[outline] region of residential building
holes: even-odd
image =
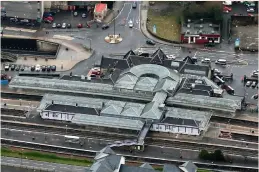
[[[188,21],[186,23],[182,24],[181,33],[181,41],[182,43],[195,44],[199,44],[216,43],[220,43],[221,38],[220,29],[220,25],[211,23],[212,22],[206,22],[202,19],[197,21],[191,21],[189,18]]]

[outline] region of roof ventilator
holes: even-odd
[[[200,28],[203,28],[203,25],[200,25]]]
[[[187,27],[190,28],[190,24],[188,24]]]

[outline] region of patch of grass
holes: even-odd
[[[38,151],[31,151],[23,150],[25,151],[14,150],[7,148],[3,148],[2,146],[1,151],[1,156],[13,157],[20,158],[24,158],[32,160],[43,161],[47,162],[64,164],[80,166],[90,166],[94,163],[93,162],[87,159],[72,157],[64,157],[58,156],[54,154],[47,153],[43,153]]]
[[[163,12],[159,13],[160,12],[156,12],[152,9],[149,9],[148,12],[148,19],[150,20],[147,25],[147,29],[149,29],[152,33],[153,31],[153,26],[156,25],[156,35],[162,38],[173,41],[180,41],[181,25],[181,14],[172,13],[168,12],[167,13]]]
[[[197,172],[213,172],[210,170],[202,169],[198,169]]]

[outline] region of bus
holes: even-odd
[[[80,137],[75,136],[71,136],[65,135],[64,138],[65,138],[65,142],[70,143],[78,143],[79,145],[80,141]]]

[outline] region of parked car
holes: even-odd
[[[45,23],[51,24],[53,22],[49,20],[44,20],[44,24]]]
[[[54,21],[54,18],[50,16],[45,18],[43,19],[45,20]]]
[[[47,68],[46,68],[48,72],[51,71],[51,66],[48,65]]]
[[[71,24],[67,24],[67,28],[71,28]]]
[[[63,22],[62,27],[64,30],[67,26],[67,24],[65,23],[64,24]]]
[[[56,66],[54,65],[52,65],[51,68],[52,71],[56,71]]]
[[[77,28],[83,28],[83,24],[79,23],[77,26]]]
[[[151,45],[155,45],[156,43],[152,40],[146,40],[146,44]]]
[[[255,81],[254,81],[251,86],[254,88],[257,86],[257,82]]]
[[[250,87],[252,83],[251,81],[247,81],[246,83],[246,87]]]
[[[46,71],[46,66],[44,65],[42,65],[41,68],[43,72]]]
[[[87,17],[86,13],[82,13],[82,18],[86,18]]]
[[[57,28],[61,28],[61,24],[57,24],[56,27]]]
[[[134,9],[138,8],[137,7],[137,3],[135,2],[133,2],[132,7]]]
[[[174,55],[167,55],[166,57],[169,59],[175,59],[177,57]]]
[[[22,71],[26,70],[25,69],[25,66],[22,65],[20,69]]]
[[[109,28],[109,25],[104,24],[102,27],[103,30],[105,30]]]
[[[190,58],[192,59],[195,64],[198,60],[196,56],[194,56]]]
[[[211,60],[208,58],[204,58],[204,60],[203,58],[201,62],[204,63],[211,63]]]
[[[221,71],[218,69],[214,69],[214,73],[217,74],[221,74]]]
[[[78,16],[78,12],[75,11],[73,14],[75,17]]]
[[[20,65],[17,65],[15,69],[17,71],[21,70],[20,69]]]
[[[41,68],[42,67],[38,64],[37,63],[35,70],[38,72],[40,72]]]
[[[11,66],[11,71],[14,71],[16,66],[13,64]]]
[[[57,26],[56,22],[55,24],[54,22],[52,25],[52,28],[56,28]]]
[[[7,63],[4,67],[5,71],[9,71],[10,65],[8,64]]]
[[[129,24],[129,28],[133,28],[133,21],[131,19],[128,24]]]
[[[31,66],[31,71],[35,71],[35,66],[33,66],[35,65]]]
[[[214,63],[217,64],[222,65],[226,65],[226,60],[224,59],[219,59]]]
[[[247,10],[247,12],[254,13],[255,11],[256,10],[252,7],[248,7]]]

